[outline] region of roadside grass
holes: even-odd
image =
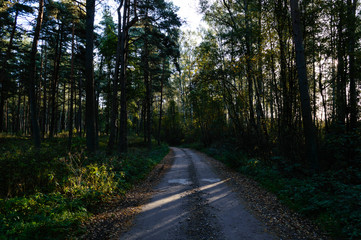
[[[67,138],[55,138],[51,140],[45,140],[40,151],[34,151],[30,139],[13,137],[0,137],[0,239],[70,239],[81,235],[85,230],[80,227],[82,222],[87,220],[97,210],[97,206],[102,202],[123,194],[139,181],[145,178],[155,165],[159,163],[169,151],[168,145],[155,146],[150,152],[140,144],[139,138],[133,137],[128,154],[120,154],[105,155],[107,137],[100,137],[100,150],[94,155],[88,155],[84,149],[86,139],[80,138],[74,138],[71,152],[66,152]]]
[[[270,163],[266,164],[256,159],[250,159],[244,152],[218,148],[205,148],[199,143],[184,145],[184,146],[202,151],[241,173],[255,179],[262,186],[269,191],[275,193],[282,202],[290,208],[312,220],[335,239],[361,239],[361,169],[350,168],[334,171],[329,171],[318,174],[308,175],[299,173],[300,165],[294,164],[288,164],[280,166]]]

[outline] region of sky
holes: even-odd
[[[198,12],[198,0],[165,0],[174,3],[174,5],[179,7],[179,11],[177,13],[180,18],[185,21],[180,29],[184,30],[197,30],[201,26],[206,27],[206,24],[202,20],[202,14]],[[95,24],[98,25],[102,18],[102,14],[104,5],[104,2],[110,6],[110,10],[112,14],[115,21],[117,20],[117,4],[115,0],[105,0],[101,1],[97,1],[96,9]],[[25,17],[22,17],[21,21],[25,27],[29,26],[30,22],[35,21],[34,16],[29,16]]]
[[[169,0],[172,1],[176,6],[180,7],[179,11],[178,12],[178,16],[180,16],[180,18],[185,20],[187,22],[182,26],[182,30],[195,30],[202,25],[204,26],[205,25],[203,21],[202,20],[202,14],[198,12],[198,1],[194,0]]]
[[[181,28],[183,30],[197,30],[201,25],[205,27],[205,23],[202,20],[202,14],[198,12],[198,0],[165,0],[171,3],[172,1],[174,5],[179,7],[178,15],[181,19],[185,21]],[[111,7],[110,9],[112,14],[114,18],[115,21],[116,19],[117,15],[116,11],[117,5],[115,1],[113,0],[107,0],[107,4]],[[97,7],[97,11],[96,18],[95,22],[98,23],[101,21],[102,13],[101,15],[103,6],[100,3]]]

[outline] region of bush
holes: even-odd
[[[336,170],[342,168],[346,168],[350,166],[356,167],[360,165],[361,159],[361,129],[355,129],[355,131],[349,132],[345,131],[345,126],[341,126],[335,125],[325,136],[325,138],[321,147],[321,154],[320,154],[322,166],[327,170],[332,169]]]
[[[87,211],[78,200],[71,200],[58,193],[50,194],[48,195],[39,193],[28,197],[19,197],[6,200],[0,199],[0,235],[4,236],[8,239],[63,239],[68,238],[82,229],[79,229],[81,221],[87,218],[89,214]]]
[[[51,149],[44,149],[37,151],[30,149],[24,152],[18,151],[13,152],[9,151],[0,154],[0,196],[5,196],[9,197],[14,196],[19,196],[27,194],[33,194],[38,191],[46,193],[52,192],[57,187],[50,181],[50,177],[56,175],[58,179],[62,179],[67,173],[66,166],[58,160],[57,153],[52,151]]]
[[[121,187],[128,188],[130,183],[132,184],[142,179],[152,170],[154,166],[160,162],[169,151],[168,145],[162,145],[153,148],[149,153],[147,150],[140,151],[138,148],[136,151],[130,149],[129,153],[123,155],[120,161],[113,162],[114,168],[117,172],[121,171],[123,173],[124,181],[121,181]]]
[[[213,156],[228,166],[234,169],[237,169],[243,166],[247,165],[248,158],[246,154],[242,151],[237,151],[231,150],[229,149],[233,149],[229,146],[214,146],[216,147],[211,147],[206,149],[205,152],[210,155]]]
[[[282,164],[271,166],[267,165],[256,159],[247,159],[243,153],[236,153],[219,148],[207,148],[206,152],[231,167],[239,170],[240,172],[253,178],[268,190],[276,194],[280,200],[293,209],[312,219],[337,239],[361,239],[361,172],[359,168],[351,167],[336,171],[328,171],[321,174],[309,175],[300,175],[299,170],[300,164]]]
[[[36,151],[27,145],[27,140],[10,138],[0,150],[0,239],[64,239],[75,238],[84,230],[80,228],[81,222],[89,218],[95,207],[102,201],[110,199],[112,196],[122,194],[136,182],[145,177],[149,172],[169,151],[166,145],[156,147],[151,151],[133,147],[128,154],[123,155],[105,156],[103,152],[88,157],[81,149],[84,139],[74,139],[73,152],[67,154],[64,148],[64,139],[55,138],[44,143],[40,151]],[[30,148],[22,148],[23,144]]]
[[[117,191],[118,185],[117,181],[115,179],[115,174],[110,167],[103,164],[99,166],[96,164],[91,164],[84,167],[80,167],[74,170],[65,183],[63,188],[63,192],[68,196],[73,199],[75,198],[80,199],[85,202],[86,206],[90,206],[94,205],[100,201],[113,194]],[[123,176],[123,174],[120,175]]]

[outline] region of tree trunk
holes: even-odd
[[[48,123],[47,116],[48,118],[47,110],[48,112],[47,103],[47,66],[46,68],[48,58],[47,47],[46,45],[44,46],[45,56],[44,62],[45,64],[43,78],[43,104],[42,115],[41,120],[42,118],[41,125],[41,130],[42,138],[45,138],[45,136],[47,129],[47,121]]]
[[[4,125],[4,121],[5,113],[4,115],[5,109],[4,110],[5,103],[5,99],[4,92],[1,93],[0,104],[0,132],[3,132],[5,128]]]
[[[158,131],[158,145],[160,145],[161,139],[161,130],[162,114],[163,98],[163,88],[165,72],[165,59],[163,59],[163,66],[161,80],[161,87],[160,91],[161,91],[160,101],[159,114]]]
[[[148,149],[151,149],[151,104],[152,106],[151,98],[152,100],[151,93],[151,79],[150,75],[148,57],[149,57],[148,40],[148,36],[149,30],[146,22],[145,31],[144,42],[144,46],[142,60],[144,65],[143,68],[143,73],[144,81],[146,89],[145,103],[146,109],[145,107],[146,119],[145,125],[146,131],[146,138]]]
[[[44,0],[39,0],[39,7],[36,27],[35,29],[32,47],[30,55],[30,72],[28,82],[28,88],[30,108],[31,119],[32,133],[35,148],[40,148],[41,141],[40,138],[40,131],[38,123],[37,111],[36,94],[35,90],[36,80],[36,61],[37,47],[43,18],[44,4]]]
[[[17,10],[16,9],[14,20],[14,22],[10,36],[10,38],[5,57],[0,73],[0,132],[3,132],[4,116],[4,106],[7,98],[6,94],[8,82],[7,75],[7,63],[11,56],[11,52],[13,45],[13,41],[16,31],[18,15],[19,15],[19,11]]]
[[[124,6],[123,17],[123,24],[121,38],[120,50],[121,54],[120,53],[121,58],[120,61],[121,65],[120,80],[120,88],[121,92],[120,107],[121,107],[120,112],[120,116],[119,137],[119,152],[127,152],[127,115],[127,111],[126,88],[126,62],[127,62],[126,58],[127,38],[128,32],[127,27],[129,15],[128,16],[129,1],[125,0]]]
[[[327,106],[325,97],[323,92],[324,88],[322,82],[322,66],[321,61],[319,65],[320,73],[318,79],[319,86],[319,90],[321,95],[322,103],[323,108],[325,117],[325,129],[327,133],[328,131],[329,127],[327,115]]]
[[[127,152],[128,147],[127,132],[127,96],[126,91],[127,79],[126,70],[127,72],[128,44],[128,35],[129,29],[138,21],[136,5],[138,1],[134,0],[134,6],[133,4],[134,12],[134,17],[130,22],[130,0],[125,0],[124,3],[123,12],[122,31],[120,49],[121,57],[120,62],[121,66],[120,83],[121,96],[120,105],[121,109],[120,116],[119,139],[119,152]]]
[[[249,105],[250,123],[251,129],[255,130],[256,129],[255,118],[253,102],[253,75],[251,59],[253,55],[251,47],[251,30],[249,24],[249,20],[250,16],[248,6],[248,0],[245,0],[244,3],[245,16],[246,30],[245,34],[246,54],[246,66],[248,86],[248,101]]]
[[[344,16],[343,3],[342,1],[339,11],[339,22],[337,28],[338,35],[337,50],[337,62],[338,60],[337,69],[336,94],[336,116],[338,124],[345,125],[346,109],[346,103],[345,99],[346,95],[346,80],[345,63],[344,59],[345,55],[344,30],[343,32],[344,24]]]
[[[95,4],[95,0],[86,0],[86,41],[85,64],[85,73],[86,81],[85,85],[86,91],[86,140],[87,150],[90,152],[96,152],[96,124],[95,93],[94,70],[93,60],[94,40],[94,26]]]
[[[304,132],[305,138],[306,150],[308,161],[313,170],[318,170],[318,160],[316,144],[317,144],[316,139],[314,127],[312,120],[311,106],[310,101],[308,85],[306,63],[303,45],[303,40],[301,23],[300,18],[300,12],[298,8],[298,0],[290,0],[291,10],[291,14],[293,30],[293,36],[296,52],[296,62],[298,75],[300,96],[301,100],[302,116],[303,120]]]
[[[57,103],[58,87],[59,73],[61,57],[62,48],[63,28],[63,24],[62,24],[58,32],[55,51],[54,64],[53,79],[51,89],[52,87],[51,102],[51,117],[50,126],[49,137],[52,138],[57,132]]]
[[[147,110],[146,104],[146,100],[144,99],[142,103],[142,113],[141,115],[142,119],[141,123],[142,121],[141,127],[142,125],[143,135],[143,141],[145,145],[147,141],[146,121],[146,108]]]
[[[65,131],[66,125],[65,127],[66,111],[65,107],[66,105],[66,84],[64,81],[63,92],[62,109],[61,119],[60,124],[60,131]]]
[[[82,105],[82,80],[83,79],[79,78],[78,87],[79,94],[78,105],[78,118],[77,125],[78,136],[81,137],[82,137],[83,128],[82,123],[83,122],[82,118],[83,114]]]
[[[127,96],[126,92],[127,78],[126,72],[127,68],[128,48],[128,37],[129,29],[138,21],[136,4],[138,2],[134,0],[134,6],[133,4],[134,12],[134,17],[130,22],[130,0],[125,0],[124,4],[123,13],[123,22],[121,44],[121,73],[120,77],[121,77],[120,81],[121,99],[120,103],[121,109],[120,117],[119,138],[119,148],[120,152],[127,152],[128,147],[127,132],[127,118],[128,120],[127,111]]]
[[[74,38],[75,34],[75,25],[73,21],[72,26],[72,37],[71,56],[71,65],[70,82],[71,86],[70,87],[70,97],[69,116],[68,126],[69,132],[68,145],[68,149],[71,150],[72,141],[73,133],[73,107],[74,83],[74,64],[75,46],[75,42]]]
[[[348,25],[348,39],[349,53],[348,51],[349,59],[349,67],[350,89],[350,128],[351,130],[357,127],[357,96],[355,76],[355,37],[356,23],[357,21],[356,16],[356,12],[357,0],[347,0],[348,18],[349,18]]]
[[[119,70],[121,54],[121,45],[122,33],[121,28],[122,22],[121,13],[120,11],[123,5],[123,0],[117,10],[118,16],[118,39],[117,44],[116,59],[115,70],[113,80],[113,90],[111,98],[112,100],[111,109],[110,130],[110,134],[108,144],[108,149],[110,152],[113,148],[115,142],[117,129],[116,131],[116,121],[118,113],[118,96],[119,74]]]
[[[256,79],[255,90],[256,88],[256,100],[257,124],[258,128],[262,129],[262,132],[261,130],[263,136],[261,140],[262,144],[264,142],[268,143],[268,133],[266,123],[266,119],[262,105],[262,101],[264,104],[264,88],[263,81],[264,83],[263,74],[262,45],[262,38],[261,34],[262,30],[262,1],[260,0],[258,2],[258,12],[259,10],[258,20],[259,34],[257,42],[258,50],[258,75]]]
[[[26,134],[26,118],[27,114],[26,112],[27,108],[26,95],[25,93],[23,96],[23,100],[22,113],[21,111],[22,117],[21,121],[20,130],[21,134]],[[24,90],[26,93],[26,85],[24,85]]]

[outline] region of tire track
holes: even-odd
[[[215,216],[211,214],[211,208],[208,203],[207,199],[204,192],[200,190],[200,185],[198,175],[192,157],[188,154],[186,150],[181,149],[184,153],[189,163],[188,169],[190,177],[191,182],[192,182],[190,191],[187,195],[187,199],[185,209],[189,214],[187,221],[187,235],[189,239],[197,239],[201,240],[212,239],[222,239],[219,225]]]

